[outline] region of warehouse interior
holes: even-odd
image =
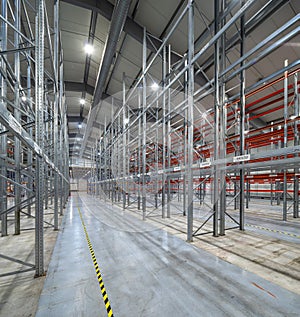
[[[300,236],[299,191],[300,165],[300,78],[300,2],[296,0],[85,0],[1,0],[0,25],[0,316],[296,316],[300,315]]]

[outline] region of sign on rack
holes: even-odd
[[[233,161],[234,163],[248,161],[250,160],[250,154],[244,154],[246,155],[242,155],[233,157]]]

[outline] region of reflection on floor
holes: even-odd
[[[33,279],[34,271],[0,278],[0,316],[46,316],[107,316],[92,260],[78,212],[78,207],[81,212],[102,274],[106,290],[115,316],[300,316],[300,259],[299,219],[283,223],[280,219],[280,207],[272,207],[252,202],[250,210],[246,210],[246,231],[232,230],[226,232],[226,236],[215,238],[210,235],[205,235],[195,238],[192,244],[186,243],[186,217],[182,217],[181,202],[172,202],[170,218],[161,219],[161,209],[157,210],[148,208],[149,213],[146,221],[142,221],[141,212],[137,212],[135,206],[124,211],[120,207],[85,194],[74,194],[69,201],[56,242],[57,233],[49,226],[45,231],[45,260],[48,270],[46,278]],[[34,219],[23,215],[22,223],[22,232],[20,236],[13,236],[13,220],[9,218],[9,236],[0,238],[0,254],[11,256],[29,264],[34,263]],[[0,274],[29,267],[19,263],[8,261],[0,257]],[[196,205],[195,210],[195,229],[207,215],[205,210]],[[50,207],[46,214],[46,219],[52,224],[53,211]],[[55,246],[49,267],[48,265],[54,244]],[[228,209],[231,215],[235,216],[236,211]],[[210,230],[210,222],[204,230]],[[229,218],[227,224],[232,225]]]
[[[73,197],[54,251],[45,285],[40,300],[37,316],[57,316],[63,311],[70,316],[92,316],[97,314],[104,317],[106,312],[78,212],[78,207],[81,211],[104,279],[105,288],[108,294],[115,316],[284,316],[300,315],[300,296],[226,261],[188,243],[165,230],[167,226],[161,223],[154,226],[150,220],[143,222],[135,215],[116,206],[112,206],[86,195]],[[227,234],[235,236],[233,246],[238,243],[244,250],[244,254],[251,258],[244,246],[251,243],[247,240],[255,233],[236,235],[233,231]],[[202,242],[203,236],[198,244],[207,246],[209,242]],[[208,237],[213,244],[220,240]],[[296,285],[300,281],[291,277]],[[240,239],[244,235],[246,244]],[[259,248],[255,248],[256,252],[262,253]],[[223,241],[223,245],[229,242]]]

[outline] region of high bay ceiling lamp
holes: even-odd
[[[86,43],[84,47],[85,53],[88,55],[92,55],[94,51],[94,48],[91,44],[87,43]]]

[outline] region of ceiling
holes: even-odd
[[[113,112],[118,111],[119,105],[102,104],[90,131],[86,136],[86,123],[93,100],[94,89],[97,83],[97,78],[110,26],[110,22],[116,1],[100,0],[60,0],[60,20],[61,40],[63,51],[65,91],[67,107],[70,153],[71,157],[77,157],[90,158],[91,150],[103,132],[104,125],[109,123]],[[115,96],[121,100],[123,72],[126,76],[126,86],[131,87],[140,74],[142,65],[142,33],[143,27],[157,39],[163,39],[178,16],[186,5],[186,1],[178,0],[132,0],[126,22],[123,31],[120,36],[110,69],[105,84],[102,97]],[[280,9],[263,21],[259,27],[253,29],[247,36],[246,52],[258,44],[290,19],[300,12],[300,0],[276,1],[258,0],[247,13],[250,17],[269,2],[280,5]],[[284,60],[295,61],[300,58],[299,34],[290,41],[260,61],[246,72],[247,85],[251,85],[270,74],[282,68]],[[213,21],[213,1],[195,0],[195,39],[202,35]],[[182,56],[186,53],[187,41],[187,21],[185,17],[168,41],[175,53]],[[213,79],[214,74],[212,64],[208,62],[212,56],[213,50],[208,50],[198,59],[204,73],[201,78]],[[229,96],[238,94],[239,77],[234,77],[227,86]],[[239,58],[239,46],[235,45],[227,54],[227,65]],[[161,68],[158,62],[150,71],[153,80],[161,78]],[[213,96],[209,95],[202,100],[202,106],[206,109],[213,108]],[[93,44],[95,50],[91,56],[85,55],[84,46],[88,42]],[[226,36],[229,40],[237,31],[237,25],[228,30]],[[267,122],[276,119],[273,113],[261,119]],[[86,146],[82,149],[83,137],[87,138]],[[280,88],[273,86],[265,94]],[[195,46],[196,52],[202,47],[203,43]],[[238,4],[231,13],[234,14],[240,6]],[[81,97],[85,100],[85,105],[80,104]],[[198,90],[200,81],[195,80]],[[148,49],[148,56],[153,53]],[[241,1],[232,0],[228,3]],[[210,36],[204,42],[209,40]]]

